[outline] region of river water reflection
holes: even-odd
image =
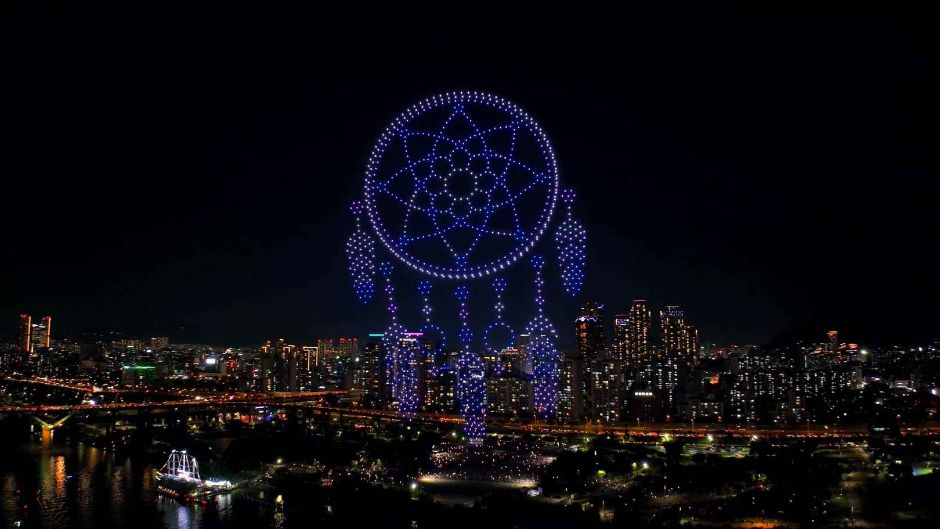
[[[81,444],[71,446],[58,444],[44,448],[35,443],[8,447],[0,464],[0,527],[57,529],[72,528],[129,528],[140,529],[155,528],[204,529],[269,525],[271,520],[255,507],[249,506],[236,517],[231,495],[223,495],[195,505],[184,505],[175,500],[157,495],[152,478],[155,466],[143,457],[126,457],[98,448]]]

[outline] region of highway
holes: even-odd
[[[490,431],[512,434],[594,435],[609,434],[617,436],[702,438],[708,435],[743,438],[749,437],[796,438],[856,438],[868,436],[870,432],[868,425],[821,425],[803,426],[704,424],[695,425],[675,423],[620,425],[575,424],[567,425],[523,422],[511,419],[489,418],[486,423]],[[402,419],[395,411],[324,405],[318,398],[329,395],[346,395],[346,390],[282,394],[277,396],[261,395],[250,398],[240,398],[196,399],[160,402],[62,405],[12,405],[0,406],[0,413],[54,414],[58,413],[111,412],[130,410],[176,410],[190,408],[220,408],[254,406],[267,406],[286,409],[300,409],[335,414],[348,418],[375,419],[397,421]],[[458,415],[419,413],[414,420],[425,423],[459,425],[464,421]],[[904,425],[900,431],[906,435],[940,435],[940,424]]]
[[[140,410],[172,410],[198,408],[261,406],[300,409],[337,414],[343,417],[399,421],[401,417],[393,410],[386,410],[326,405],[321,398],[327,396],[349,396],[348,390],[326,390],[310,392],[266,392],[262,393],[236,392],[207,396],[195,395],[196,391],[175,393],[170,400],[92,404],[88,403],[68,405],[16,404],[0,406],[0,413],[17,414],[95,413]],[[525,422],[514,419],[488,418],[487,425],[490,431],[519,434],[526,433],[568,435],[587,435],[610,434],[620,436],[658,437],[667,436],[700,438],[710,435],[738,437],[854,438],[866,436],[870,433],[868,425],[807,425],[800,426],[668,423],[619,425],[581,424],[553,424]],[[100,393],[99,389],[79,384],[40,378],[10,378],[5,381],[46,385],[90,393]],[[425,423],[448,424],[460,424],[464,420],[458,415],[430,413],[419,413],[414,420]],[[940,423],[927,424],[902,426],[901,433],[909,435],[940,435]],[[154,396],[168,393],[153,393]]]

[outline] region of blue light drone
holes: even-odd
[[[374,296],[376,269],[381,270],[389,295],[390,330],[382,344],[385,350],[386,383],[402,392],[402,383],[415,384],[413,373],[395,367],[424,362],[424,358],[413,359],[414,350],[398,320],[391,283],[392,267],[388,262],[377,267],[374,241],[362,224],[363,213],[382,245],[398,260],[426,277],[417,289],[423,300],[424,323],[419,331],[435,331],[443,342],[443,333],[430,319],[430,279],[457,281],[455,295],[459,310],[460,327],[455,334],[461,347],[456,358],[456,398],[469,438],[479,439],[485,432],[485,367],[480,351],[473,348],[473,332],[468,321],[469,281],[504,272],[533,249],[550,226],[560,197],[567,211],[555,234],[562,285],[571,297],[580,292],[584,276],[586,231],[572,216],[574,192],[560,189],[558,169],[553,148],[539,124],[519,107],[501,97],[479,92],[449,92],[422,100],[395,118],[375,143],[366,168],[363,200],[352,203],[357,227],[347,243],[349,266],[357,299],[366,303]],[[542,258],[534,256],[536,315],[527,327],[536,411],[539,420],[550,420],[554,417],[559,360],[556,331],[543,313]],[[503,319],[505,279],[497,276],[491,286],[496,297],[494,321],[483,330],[483,350],[491,350],[490,333],[499,327],[509,335],[498,347],[515,347],[515,332]],[[414,416],[419,399],[398,399],[399,412],[406,417]],[[420,354],[434,354],[432,349],[420,348]]]

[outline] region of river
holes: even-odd
[[[154,465],[143,457],[123,456],[93,446],[58,444],[46,448],[34,443],[4,447],[4,457],[0,459],[0,519],[3,527],[56,529],[75,528],[132,528],[136,529],[159,528],[198,529],[256,527],[272,520],[257,505],[248,505],[243,509],[235,508],[232,495],[222,495],[194,505],[185,505],[157,494],[152,478]]]

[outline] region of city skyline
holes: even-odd
[[[25,529],[462,528],[909,528],[937,526],[940,511],[940,331],[937,326],[937,131],[940,70],[935,18],[904,5],[753,5],[586,3],[349,4],[67,3],[13,2],[0,11],[3,85],[0,280],[0,525]]]

